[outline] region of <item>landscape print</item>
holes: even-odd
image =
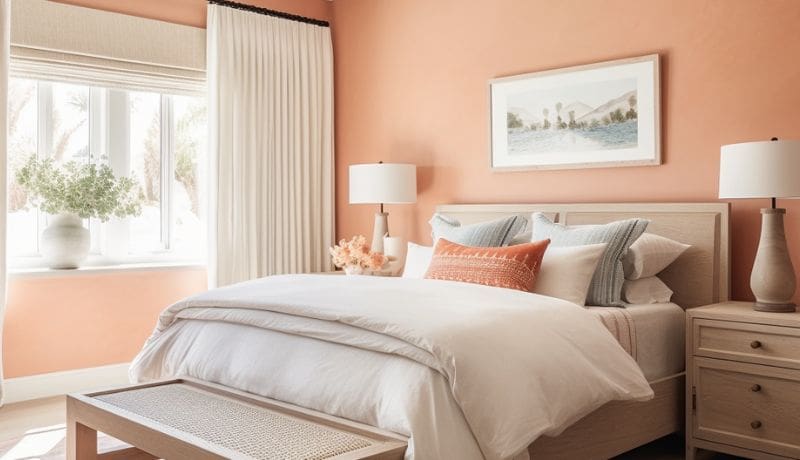
[[[530,91],[508,95],[506,123],[508,135],[507,146],[509,155],[538,154],[559,152],[565,154],[581,152],[636,148],[639,141],[637,80],[633,77],[609,81],[584,83],[560,88]]]
[[[490,111],[490,165],[493,170],[563,169],[658,165],[661,161],[661,145],[659,55],[642,56],[496,78],[489,81]]]

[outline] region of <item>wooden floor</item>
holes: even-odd
[[[65,400],[63,396],[7,405],[0,409],[0,460],[64,459],[66,434],[65,425]],[[118,448],[126,445],[113,438],[101,434],[98,438],[98,449],[102,451]]]
[[[27,402],[12,404],[0,408],[0,460],[59,459],[65,458],[65,403],[64,396]],[[666,437],[616,458],[615,460],[677,460],[683,458],[683,438],[675,435]],[[119,447],[122,443],[104,435],[99,438],[99,450]],[[723,455],[710,455],[706,458],[717,460],[732,460],[737,458]]]

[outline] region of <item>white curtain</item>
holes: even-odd
[[[207,61],[209,93],[209,284],[213,287],[274,274],[322,271],[330,267],[327,249],[333,242],[333,67],[330,28],[212,4],[208,4]]]
[[[3,362],[2,357],[3,353],[2,342],[3,320],[5,312],[6,288],[6,220],[7,203],[6,198],[7,182],[7,161],[7,110],[10,39],[10,0],[0,0],[0,405],[2,405],[3,397]]]

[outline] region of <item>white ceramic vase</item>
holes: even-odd
[[[86,258],[90,248],[90,233],[88,229],[84,228],[82,220],[79,216],[69,213],[62,213],[51,217],[47,228],[42,232],[41,241],[41,252],[48,266],[53,269],[76,269]]]
[[[363,267],[359,266],[345,266],[344,269],[346,275],[360,275],[365,274],[365,270]]]

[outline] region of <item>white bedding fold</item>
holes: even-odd
[[[438,403],[438,407],[450,407],[449,418],[462,416],[486,459],[512,458],[540,435],[556,435],[573,422],[611,400],[642,400],[652,397],[652,392],[635,361],[623,350],[598,319],[579,306],[561,300],[518,291],[453,282],[379,277],[337,277],[321,275],[289,275],[262,279],[214,290],[179,302],[163,312],[155,332],[132,366],[131,374],[134,379],[157,378],[154,368],[162,369],[168,349],[180,340],[169,332],[184,320],[236,324],[280,333],[290,340],[292,336],[315,340],[321,347],[346,347],[403,357],[443,375],[455,404]],[[319,400],[337,398],[321,389],[318,395],[304,395],[313,406],[327,406]],[[418,452],[433,452],[437,449],[418,447]],[[382,425],[381,417],[366,422]],[[426,407],[409,409],[424,414]],[[226,372],[242,372],[233,365]],[[412,439],[416,437],[414,426],[410,426]]]

